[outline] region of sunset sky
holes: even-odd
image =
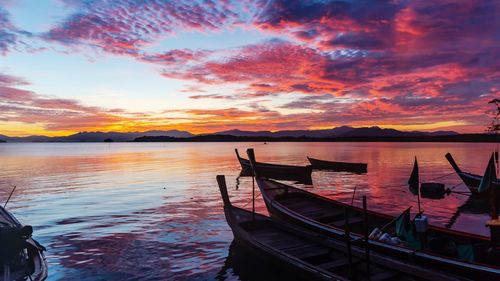
[[[487,102],[493,98],[500,98],[500,1],[448,0],[424,1],[240,1],[82,0],[0,0],[0,134],[19,136],[35,134],[66,135],[81,131],[137,131],[177,129],[200,133],[232,129],[251,130],[318,129],[345,125],[390,127],[403,130],[454,130],[460,132],[483,132],[489,121],[486,111],[493,109]]]

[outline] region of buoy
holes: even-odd
[[[416,231],[416,232],[420,233],[424,233],[427,232],[428,226],[428,219],[425,215],[421,215],[417,217],[414,220]]]

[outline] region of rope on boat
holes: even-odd
[[[461,195],[465,195],[468,196],[472,194],[468,192],[453,192],[452,193]]]
[[[396,187],[405,187],[408,185],[406,184],[400,184],[398,185],[383,185],[384,188],[389,187],[389,188]]]
[[[453,174],[455,174],[455,172],[451,172],[451,173],[440,176],[434,178],[428,179],[431,181],[439,179],[444,178]]]
[[[453,189],[461,185],[463,183],[461,182],[455,185],[450,188],[450,191],[453,191]]]
[[[451,175],[455,174],[455,172],[452,172],[450,173],[433,178],[429,179],[428,181],[438,180],[439,179],[444,178]],[[397,185],[385,185],[382,187],[388,187],[392,188],[393,187],[405,187],[408,185],[406,184],[399,184]],[[459,185],[463,184],[462,183],[461,181],[460,183],[452,187],[451,190]]]

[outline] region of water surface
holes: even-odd
[[[258,161],[304,165],[308,163],[305,155],[315,158],[368,163],[368,174],[360,175],[313,171],[314,186],[302,186],[313,192],[350,203],[356,186],[354,204],[360,205],[362,196],[367,195],[369,209],[396,215],[411,205],[416,212],[416,199],[405,186],[412,168],[414,156],[418,157],[422,182],[434,180],[445,183],[455,191],[464,192],[468,191],[443,156],[450,151],[463,170],[482,174],[492,149],[492,144],[439,143],[267,143],[163,143],[34,143],[0,144],[0,201],[5,200],[14,185],[18,187],[8,207],[23,223],[34,225],[36,239],[48,248],[49,280],[214,280],[260,280],[267,275],[283,277],[282,273],[254,260],[232,244],[232,234],[224,219],[220,197],[214,177],[218,174],[226,175],[232,202],[238,206],[250,207],[252,186],[250,178],[237,178],[240,168],[234,154],[234,148],[239,148],[242,155],[247,147],[255,148]],[[488,218],[487,204],[472,204],[466,195],[455,193],[442,200],[422,199],[422,207],[433,224],[484,235],[489,233],[484,223]],[[259,212],[266,213],[260,196],[256,204]]]

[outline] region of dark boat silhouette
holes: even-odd
[[[312,165],[304,166],[286,165],[274,164],[258,162],[256,164],[261,172],[261,176],[278,180],[284,180],[295,181],[299,183],[310,185],[312,184],[312,179],[311,175],[312,171]],[[240,176],[252,176],[253,172],[252,167],[249,160],[241,157],[240,156],[237,149],[235,149],[236,154],[239,162],[243,170],[240,172]]]
[[[462,171],[457,164],[450,153],[447,153],[445,156],[455,171],[465,184],[471,192],[471,193],[478,194],[478,188],[483,177],[479,175],[467,172]],[[492,182],[493,187],[496,188],[500,188],[500,180],[497,179]]]
[[[318,169],[336,171],[343,172],[362,173],[366,173],[367,171],[367,164],[365,163],[353,163],[345,162],[331,161],[321,160],[309,157],[307,157],[313,168],[314,169]]]
[[[0,206],[0,264],[4,264],[0,268],[0,276],[4,276],[2,280],[28,280],[38,281],[45,280],[47,276],[47,263],[43,253],[46,249],[31,237],[32,231],[32,226],[24,226],[9,212],[4,208]]]
[[[428,234],[429,240],[429,247],[425,250],[417,250],[410,247],[388,243],[377,240],[369,240],[370,248],[379,253],[386,254],[400,259],[438,269],[476,280],[500,280],[500,253],[498,248],[490,249],[490,241],[488,237],[433,226],[429,226]],[[313,193],[261,177],[257,167],[256,172],[256,181],[266,205],[269,214],[273,217],[313,231],[317,233],[322,233],[341,240],[344,234],[345,222],[343,216],[346,208],[351,215],[350,226],[354,238],[361,240],[363,236],[363,209],[317,195]],[[368,211],[368,218],[370,231],[376,227],[387,226],[387,232],[394,232],[394,228],[391,223],[396,217],[376,212]],[[460,249],[469,248],[474,252],[474,261],[470,262],[459,258]],[[250,161],[255,162],[253,151],[249,148],[248,152]]]
[[[217,180],[224,204],[224,213],[228,224],[232,230],[236,243],[252,253],[259,256],[263,262],[269,262],[290,273],[294,273],[308,280],[370,280],[374,281],[391,280],[463,280],[452,274],[445,274],[437,270],[430,270],[419,266],[413,265],[375,253],[370,256],[370,274],[366,265],[365,250],[355,246],[350,248],[350,262],[346,244],[342,242],[276,220],[262,215],[233,206],[230,201],[224,176],[218,175]]]

